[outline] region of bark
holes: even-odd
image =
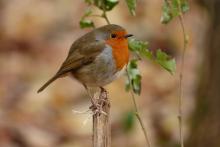
[[[110,104],[107,96],[107,92],[105,91],[103,92],[101,92],[100,96],[98,102],[99,100],[99,105],[101,106],[101,110],[104,112],[95,113],[93,116],[93,147],[110,147],[110,139],[111,141],[110,128],[109,116],[110,108]]]

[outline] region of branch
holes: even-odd
[[[182,11],[180,11],[181,13],[179,17],[178,17],[179,19],[183,34],[183,42],[184,40],[183,51],[181,57],[180,73],[179,78],[179,100],[178,104],[179,110],[179,114],[178,118],[179,122],[179,132],[181,147],[184,147],[184,143],[183,128],[182,129],[183,125],[183,121],[182,123],[183,118],[182,109],[182,104],[183,90],[183,86],[182,88],[183,82],[183,75],[184,71],[185,55],[186,49],[188,41],[187,38],[187,34],[186,34],[183,20],[183,16]],[[179,9],[181,9],[180,7]]]
[[[110,25],[110,22],[108,18],[105,10],[104,9],[102,16],[106,21],[108,25],[109,23]]]

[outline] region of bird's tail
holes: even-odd
[[[59,75],[56,75],[54,76],[45,83],[37,92],[38,93],[39,93],[45,89],[45,88],[59,77]]]

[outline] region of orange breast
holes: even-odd
[[[116,66],[118,70],[122,69],[124,66],[125,65],[127,64],[129,60],[129,56],[128,43],[127,39],[121,38],[119,39],[110,39],[105,42],[112,47],[112,50],[113,56],[115,60]]]

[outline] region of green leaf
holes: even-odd
[[[148,43],[132,38],[133,39],[129,39],[128,44],[130,50],[140,56],[151,60],[158,63],[159,64],[165,69],[171,73],[172,74],[176,73],[175,72],[176,66],[175,60],[170,58],[166,53],[161,51],[162,50],[157,50],[156,55],[156,57],[154,57],[152,52],[148,49]],[[134,82],[132,83],[132,87],[134,91],[138,89],[139,81],[138,81],[139,79],[137,78],[131,82]],[[135,68],[136,61],[131,61],[129,65],[133,65],[131,67],[135,69],[136,67]],[[126,90],[130,90],[131,88],[130,84],[129,86],[129,81],[127,81],[126,86]]]
[[[81,19],[83,20],[80,20],[80,26],[82,29],[85,28],[95,28],[93,21],[85,19]]]
[[[132,89],[136,95],[137,94],[140,95],[141,91],[141,77],[140,72],[138,68],[137,63],[138,60],[134,60],[136,59],[132,60],[128,63],[127,69],[128,79],[128,81],[126,83],[126,90],[128,90]]]
[[[172,11],[170,5],[167,1],[164,1],[164,3],[162,7],[162,10],[161,23],[165,24],[169,23],[172,19],[173,18]]]
[[[136,14],[135,9],[136,11],[136,5],[137,1],[135,0],[126,0],[127,5],[130,12],[134,17]]]
[[[181,8],[183,13],[184,11],[184,13],[188,11],[190,8],[188,2],[186,0],[182,0],[181,3]]]
[[[153,56],[151,50],[150,52],[148,48],[149,48],[148,42],[145,42],[132,38],[130,40],[129,38],[128,45],[130,50],[135,53],[139,55],[140,56],[150,59],[152,59]]]
[[[162,12],[161,21],[164,25],[165,24],[169,23],[172,19],[178,16],[182,13],[184,13],[188,11],[189,10],[189,6],[187,0],[165,0],[163,5],[162,8]]]
[[[113,9],[119,2],[118,0],[94,0],[94,3],[93,4],[102,10],[109,11]]]
[[[105,0],[105,10],[109,11],[113,9],[119,2],[118,0]]]
[[[124,116],[124,117],[122,121],[124,131],[127,132],[131,131],[134,127],[135,121],[135,112],[131,111],[129,112],[127,112]]]
[[[176,70],[176,64],[175,60],[170,58],[165,52],[162,52],[159,48],[156,53],[156,59],[155,59],[158,64],[159,64],[165,69],[172,74],[174,74]]]

